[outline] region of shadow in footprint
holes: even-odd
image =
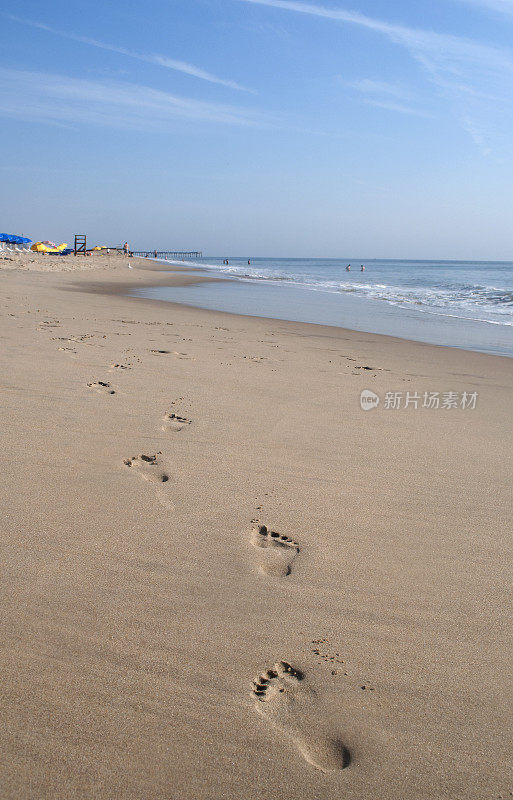
[[[162,430],[180,431],[187,425],[191,424],[191,420],[179,416],[169,411],[163,418]]]
[[[92,382],[87,384],[88,387],[100,393],[103,393],[111,395],[115,394],[115,390],[112,388],[110,383],[102,381],[98,381],[96,382]]]
[[[251,542],[254,546],[263,550],[259,559],[260,561],[259,568],[262,573],[281,577],[289,575],[291,572],[292,564],[300,549],[298,543],[286,536],[270,530],[264,525],[256,525],[252,528]]]
[[[307,682],[303,673],[285,661],[278,661],[272,668],[265,671],[252,682],[252,694],[255,700],[255,708],[263,716],[292,739],[308,763],[323,771],[341,770],[349,766],[351,759],[350,752],[343,743],[336,728],[330,721],[330,712],[317,693]]]
[[[168,472],[163,466],[159,458],[160,453],[153,455],[147,455],[143,454],[125,459],[123,463],[128,468],[132,470],[145,480],[152,483],[156,486],[160,502],[167,508],[174,508],[167,496],[167,490],[170,484],[170,477]]]

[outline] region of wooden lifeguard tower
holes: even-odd
[[[75,235],[74,254],[75,256],[79,253],[86,255],[86,235]]]

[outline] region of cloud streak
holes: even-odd
[[[21,18],[7,13],[6,17],[12,21],[70,40],[128,57],[134,59],[180,72],[205,81],[239,91],[250,93],[256,93],[251,89],[245,87],[234,81],[220,78],[196,66],[183,61],[174,59],[158,54],[145,54],[136,52],[91,38],[77,35],[59,30],[47,24]]]
[[[507,14],[513,17],[513,0],[460,0],[460,2],[483,8],[489,10]]]
[[[491,46],[483,45],[476,41],[449,34],[442,34],[417,28],[413,28],[372,18],[356,12],[289,0],[239,0],[246,3],[271,7],[355,25],[385,36],[392,41],[405,47],[423,63],[427,59],[431,59],[459,73],[458,65],[463,63],[483,66],[492,69],[507,69],[513,73],[513,60],[509,52]]]
[[[90,124],[125,129],[162,131],[183,120],[206,123],[218,123],[231,125],[268,127],[272,124],[267,117],[257,112],[233,106],[200,101],[172,94],[141,85],[111,80],[95,81],[48,73],[0,69],[0,115],[38,122],[73,125],[78,124]]]
[[[362,101],[366,104],[389,111],[426,118],[432,118],[432,115],[424,110],[411,105],[413,99],[411,93],[405,88],[399,85],[380,80],[375,80],[366,78],[349,81],[339,77],[339,82],[343,85],[359,93],[362,97]]]
[[[369,105],[393,112],[424,118],[432,118],[432,115],[422,110],[400,104],[377,99],[365,99],[364,102]]]
[[[410,99],[410,93],[401,86],[384,81],[365,78],[350,81],[346,80],[339,76],[338,80],[342,84],[363,94],[381,94],[402,99]]]
[[[494,118],[503,117],[505,112],[513,117],[512,95],[513,83],[513,57],[511,51],[459,36],[410,27],[378,19],[344,9],[295,0],[240,0],[240,2],[298,13],[340,23],[353,25],[385,37],[389,41],[406,49],[412,58],[416,60],[440,95],[452,104],[455,115],[461,126],[481,148],[483,153],[489,154],[488,135],[492,138],[499,129],[494,127]],[[513,7],[513,0],[463,0],[509,11]],[[497,111],[497,99],[501,104],[501,115]],[[480,133],[476,136],[475,131],[479,125]],[[501,124],[505,120],[501,119],[496,120]]]

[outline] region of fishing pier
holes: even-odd
[[[160,259],[170,258],[182,260],[202,258],[202,252],[198,251],[183,252],[179,251],[154,251],[132,251],[134,256],[139,256],[148,258],[153,257]]]

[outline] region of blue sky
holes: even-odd
[[[2,52],[0,56],[1,229],[40,238],[70,241],[74,232],[86,232],[91,243],[116,243],[128,239],[133,247],[201,249],[212,255],[513,259],[511,188],[513,184],[513,0],[356,0],[349,4],[333,0],[149,0],[145,3],[89,0],[19,0],[2,4]]]

